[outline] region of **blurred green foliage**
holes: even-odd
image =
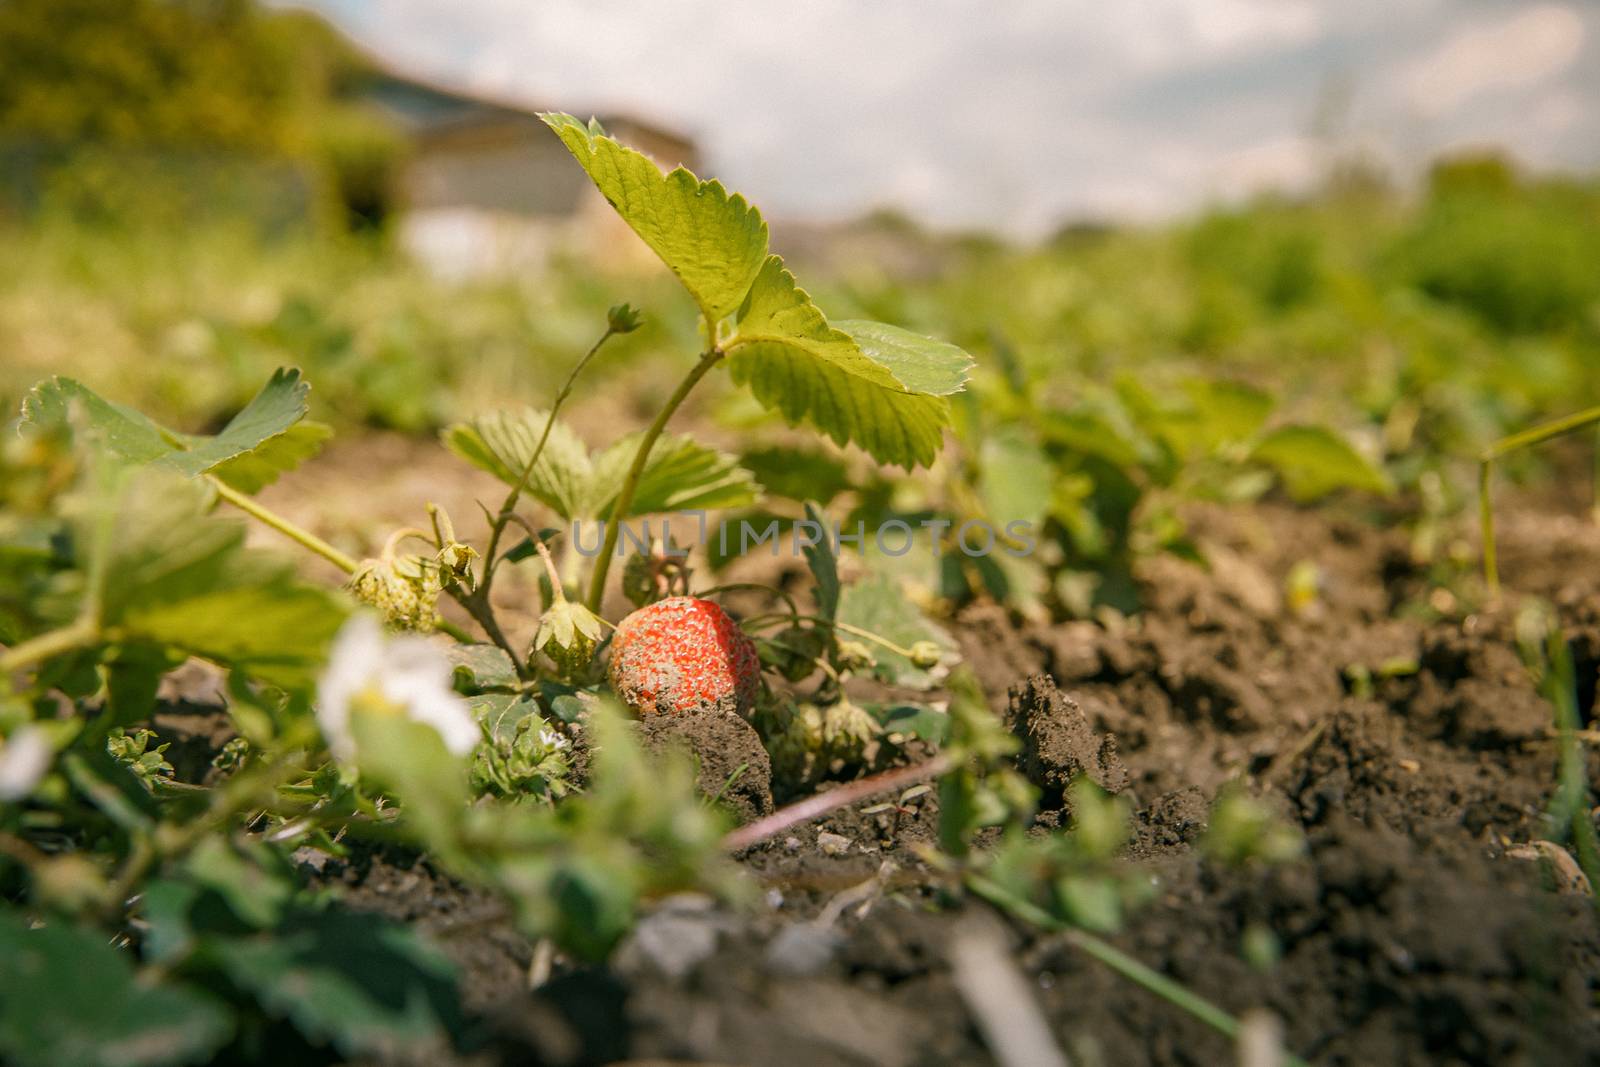
[[[1294,423],[1332,427],[1407,492],[1431,484],[1435,510],[1450,508],[1465,483],[1457,464],[1505,431],[1600,399],[1600,181],[1529,176],[1492,154],[1441,161],[1417,192],[1400,192],[1358,166],[1335,171],[1316,195],[1262,198],[1157,227],[1075,226],[1034,247],[926,234],[906,218],[883,212],[824,242],[836,248],[863,237],[865,253],[812,264],[777,225],[774,239],[829,308],[952,339],[980,358],[967,424],[993,423],[966,442],[980,498],[1010,495],[1077,513],[1068,553],[1096,559],[1130,540],[1132,510],[1144,512],[1144,534],[1177,546],[1182,530],[1162,528],[1149,489],[1193,488],[1190,474],[1237,466],[1251,437]],[[184,430],[203,430],[245,402],[271,368],[295,363],[318,382],[316,418],[425,433],[472,412],[548,401],[553,383],[586,346],[590,325],[620,293],[646,308],[646,328],[620,342],[596,370],[604,376],[643,360],[637,382],[650,384],[654,358],[696,346],[695,316],[661,271],[571,269],[559,253],[527,273],[449,281],[431,274],[382,237],[406,144],[359,102],[373,65],[316,16],[234,0],[11,0],[0,7],[0,369],[0,402],[13,409],[26,387],[50,372],[75,375]],[[1272,399],[1267,421],[1200,440],[1177,425],[1223,396],[1194,397],[1204,382],[1246,385]],[[751,405],[718,408],[732,429],[772,426]],[[1019,396],[1036,416],[1031,431],[1002,427]],[[1038,477],[984,480],[984,469],[1030,467]],[[1055,479],[1036,460],[1041,447],[1072,471]],[[1214,478],[1200,495],[1248,497]],[[756,453],[785,439],[776,428],[750,442]]]
[[[9,0],[0,7],[0,213],[70,212],[98,221],[138,218],[151,207],[182,208],[181,226],[200,212],[213,218],[248,217],[281,224],[284,215],[322,214],[324,222],[362,226],[382,221],[394,207],[395,179],[406,145],[385,121],[360,103],[357,90],[374,72],[373,63],[321,19],[309,13],[264,8],[249,0]]]
[[[1372,453],[1398,462],[1403,485],[1444,455],[1469,455],[1507,429],[1600,400],[1600,194],[1596,179],[1529,177],[1493,155],[1440,162],[1421,191],[1406,194],[1373,181],[1330,180],[1322,192],[1299,199],[1266,197],[1168,225],[1145,228],[1070,228],[1040,248],[1017,250],[974,242],[929,244],[943,253],[909,283],[869,263],[843,271],[819,300],[954,340],[979,357],[980,379],[1029,389],[1060,408],[1079,403],[1090,388],[1133,375],[1146,390],[1171,395],[1194,377],[1241,379],[1269,392],[1289,417],[1327,421],[1366,438]]]

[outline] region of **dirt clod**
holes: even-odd
[[[1128,784],[1128,775],[1118,755],[1116,737],[1097,733],[1076,701],[1059,690],[1051,677],[1039,673],[1010,689],[1007,716],[1008,725],[1024,743],[1018,766],[1026,777],[1042,791],[1041,808],[1048,810],[1062,807],[1065,792],[1076,777],[1084,776],[1109,793],[1120,793]]]
[[[734,715],[709,710],[682,716],[650,716],[638,721],[640,739],[651,751],[660,751],[670,746],[686,750],[695,761],[698,769],[697,788],[707,797],[718,797],[743,823],[773,811],[770,760],[758,734],[746,721]]]

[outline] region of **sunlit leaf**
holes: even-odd
[[[951,418],[945,396],[963,387],[972,360],[961,350],[878,323],[850,323],[861,339],[830,324],[775,255],[763,267],[739,316],[739,333],[732,347],[730,371],[736,381],[748,386],[761,404],[780,413],[791,423],[808,422],[839,444],[856,444],[880,461],[908,468],[932,463]]]
[[[665,436],[657,440],[644,469],[626,517],[678,510],[739,508],[755,503],[758,494],[752,474],[740,466],[736,457],[704,446],[686,436]],[[638,446],[639,435],[627,435],[595,457],[595,517],[608,515]]]
[[[243,546],[244,530],[239,522],[209,514],[203,485],[149,469],[130,473],[111,496],[95,500],[77,522],[77,539],[91,551],[104,554],[89,567],[100,579],[97,596],[101,626],[124,644],[142,642],[236,666],[261,679],[287,686],[308,685],[349,609],[330,591],[300,582],[287,563]]]
[[[72,423],[74,409],[104,451],[130,465],[148,464],[192,477],[238,459],[284,433],[306,416],[309,387],[296,368],[279,368],[259,393],[216,436],[188,435],[165,429],[135,410],[104,400],[83,384],[67,377],[50,378],[33,389],[23,403],[23,422],[43,428]],[[243,466],[245,482],[263,478],[267,469],[279,473],[303,459],[314,435],[303,435],[262,455],[254,467]]]
[[[1341,489],[1353,489],[1385,494],[1393,488],[1387,475],[1373,465],[1340,436],[1325,428],[1313,426],[1286,426],[1270,433],[1253,449],[1252,458],[1273,467],[1279,474],[1288,493],[1297,500],[1308,501]]]
[[[317,455],[333,432],[330,426],[319,422],[304,420],[265,441],[253,450],[225,461],[212,469],[211,473],[233,488],[251,494],[276,481],[278,477]]]
[[[528,408],[520,411],[498,411],[446,428],[441,437],[453,452],[510,486],[516,484],[545,431],[550,412]],[[592,493],[593,467],[585,444],[565,423],[556,420],[527,484],[527,492],[566,520],[589,516],[585,509]]]
[[[760,269],[767,250],[768,230],[758,211],[737,194],[729,195],[718,181],[701,181],[682,166],[664,174],[650,158],[611,139],[596,121],[586,125],[569,114],[545,114],[541,116],[556,133],[614,209],[677,276],[710,321],[720,321],[740,305]]]
[[[739,466],[735,457],[701,445],[686,436],[664,436],[655,442],[626,517],[675,510],[744,507],[756,499],[756,486],[750,473]],[[628,434],[592,457],[574,433],[558,420],[529,481],[529,493],[567,520],[606,517],[626,478],[641,435]],[[460,456],[510,485],[516,483],[543,431],[546,413],[531,410],[520,413],[500,412],[448,428],[443,436],[447,445]]]

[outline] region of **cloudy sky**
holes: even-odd
[[[499,97],[575,112],[626,110],[693,133],[703,146],[704,170],[746,193],[774,217],[823,219],[892,204],[942,226],[993,226],[1020,235],[1044,232],[1063,219],[1093,215],[1158,217],[1269,186],[1292,188],[1312,180],[1331,150],[1359,147],[1407,173],[1441,149],[1499,143],[1533,165],[1568,168],[1600,165],[1600,4],[1462,0],[747,0],[302,0],[394,66]]]

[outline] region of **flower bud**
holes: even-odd
[[[534,653],[544,652],[555,664],[560,674],[565,677],[577,676],[589,667],[602,634],[602,623],[598,616],[581,604],[558,598],[541,617],[533,644]]]
[[[840,640],[837,647],[837,664],[842,670],[857,671],[869,669],[876,665],[876,660],[868,646],[862,642],[851,640]]]
[[[823,715],[822,739],[830,749],[842,755],[859,753],[862,747],[878,736],[882,731],[876,720],[864,709],[845,698],[826,709]]]
[[[928,640],[923,640],[915,642],[909,649],[911,664],[920,669],[930,669],[938,665],[942,657],[942,650],[935,642]]]
[[[637,330],[642,323],[642,316],[639,311],[625,303],[610,308],[607,314],[608,328],[612,333],[623,334]]]
[[[453,581],[462,585],[470,592],[475,584],[471,563],[478,557],[477,551],[468,545],[458,542],[450,541],[441,548],[436,559],[442,578],[447,581]]]

